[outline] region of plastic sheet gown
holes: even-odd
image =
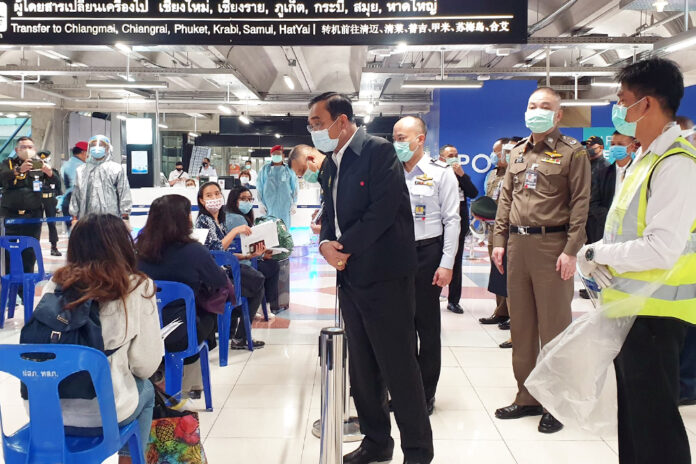
[[[289,229],[290,227],[290,213],[292,206],[297,200],[298,191],[297,179],[296,175],[287,165],[275,166],[268,164],[263,167],[259,175],[257,188],[258,190],[259,199],[265,207],[267,211],[267,215],[281,219]]]
[[[113,214],[119,216],[130,214],[132,203],[130,188],[125,168],[121,164],[111,160],[111,153],[109,153],[101,160],[96,160],[90,156],[85,164],[78,168],[75,185],[70,204],[70,214],[79,218],[91,213],[100,214]]]

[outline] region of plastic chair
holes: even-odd
[[[26,386],[28,391],[30,422],[9,437],[2,430],[4,460],[8,464],[51,464],[55,463],[76,464],[101,462],[118,451],[127,443],[134,463],[145,464],[143,448],[139,435],[139,427],[137,419],[123,427],[118,426],[110,367],[105,354],[87,346],[50,344],[25,344],[21,345],[0,345],[0,370],[19,378]],[[83,437],[65,435],[58,391],[59,383],[68,376],[79,371],[88,371],[94,386],[102,420],[103,436]],[[52,359],[33,361],[26,354],[47,353],[54,355]]]
[[[188,336],[188,346],[184,351],[172,352],[165,350],[165,388],[167,393],[180,401],[183,379],[183,365],[184,359],[200,353],[200,361],[205,400],[206,410],[212,412],[212,397],[211,393],[209,359],[208,353],[209,349],[205,340],[198,344],[197,339],[196,308],[194,294],[190,287],[182,283],[165,281],[154,281],[157,288],[157,302],[160,319],[162,325],[162,312],[167,305],[176,300],[184,300],[186,307],[186,329]]]
[[[35,287],[37,282],[43,281],[46,277],[42,255],[39,241],[32,237],[22,236],[1,236],[0,241],[0,249],[8,250],[10,262],[10,273],[1,277],[0,306],[0,328],[4,328],[5,314],[5,309],[8,309],[8,319],[13,318],[16,305],[16,300],[19,287],[23,286],[24,319],[26,323],[31,319],[33,311]],[[33,249],[38,265],[38,273],[24,273],[23,267],[22,252],[27,249]]]
[[[241,253],[241,242],[240,237],[236,237],[233,241],[229,248],[229,251],[235,253]],[[264,317],[265,321],[269,321],[267,306],[267,302],[265,296],[265,292],[261,303],[261,307]],[[258,270],[258,259],[253,257],[250,261],[253,268]]]
[[[238,310],[242,312],[242,316],[247,335],[247,346],[250,351],[253,351],[253,341],[251,335],[251,322],[250,318],[247,298],[241,295],[241,277],[240,264],[237,258],[231,252],[216,250],[210,251],[218,266],[230,266],[235,290],[236,302],[233,304],[227,301],[224,313],[218,316],[218,337],[220,346],[219,357],[219,363],[221,367],[227,366],[228,362],[230,333],[231,327],[231,318],[233,310]]]

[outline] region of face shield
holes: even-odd
[[[89,159],[98,162],[108,159],[112,152],[112,146],[109,138],[103,135],[96,135],[89,140],[88,145],[88,151]]]

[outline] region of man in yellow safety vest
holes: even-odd
[[[687,328],[696,323],[696,177],[696,148],[681,136],[681,128],[673,121],[684,93],[683,75],[674,62],[659,58],[651,58],[628,66],[618,73],[617,80],[621,86],[612,114],[614,125],[621,134],[636,137],[642,146],[609,210],[602,241],[584,247],[577,257],[581,273],[592,276],[602,288],[603,303],[611,317],[638,315],[615,362],[618,394],[619,456],[621,464],[658,463],[691,464],[687,433],[678,409],[679,391],[679,356]]]

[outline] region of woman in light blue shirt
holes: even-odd
[[[241,226],[253,226],[254,222],[253,201],[253,197],[251,191],[245,186],[231,190],[228,199],[226,207],[225,223],[227,230],[231,230],[236,227]],[[277,308],[278,294],[279,263],[271,258],[271,252],[269,251],[257,260],[257,269],[265,276],[265,298],[271,308]],[[274,310],[275,313],[281,310]],[[250,264],[247,260],[246,264]]]

